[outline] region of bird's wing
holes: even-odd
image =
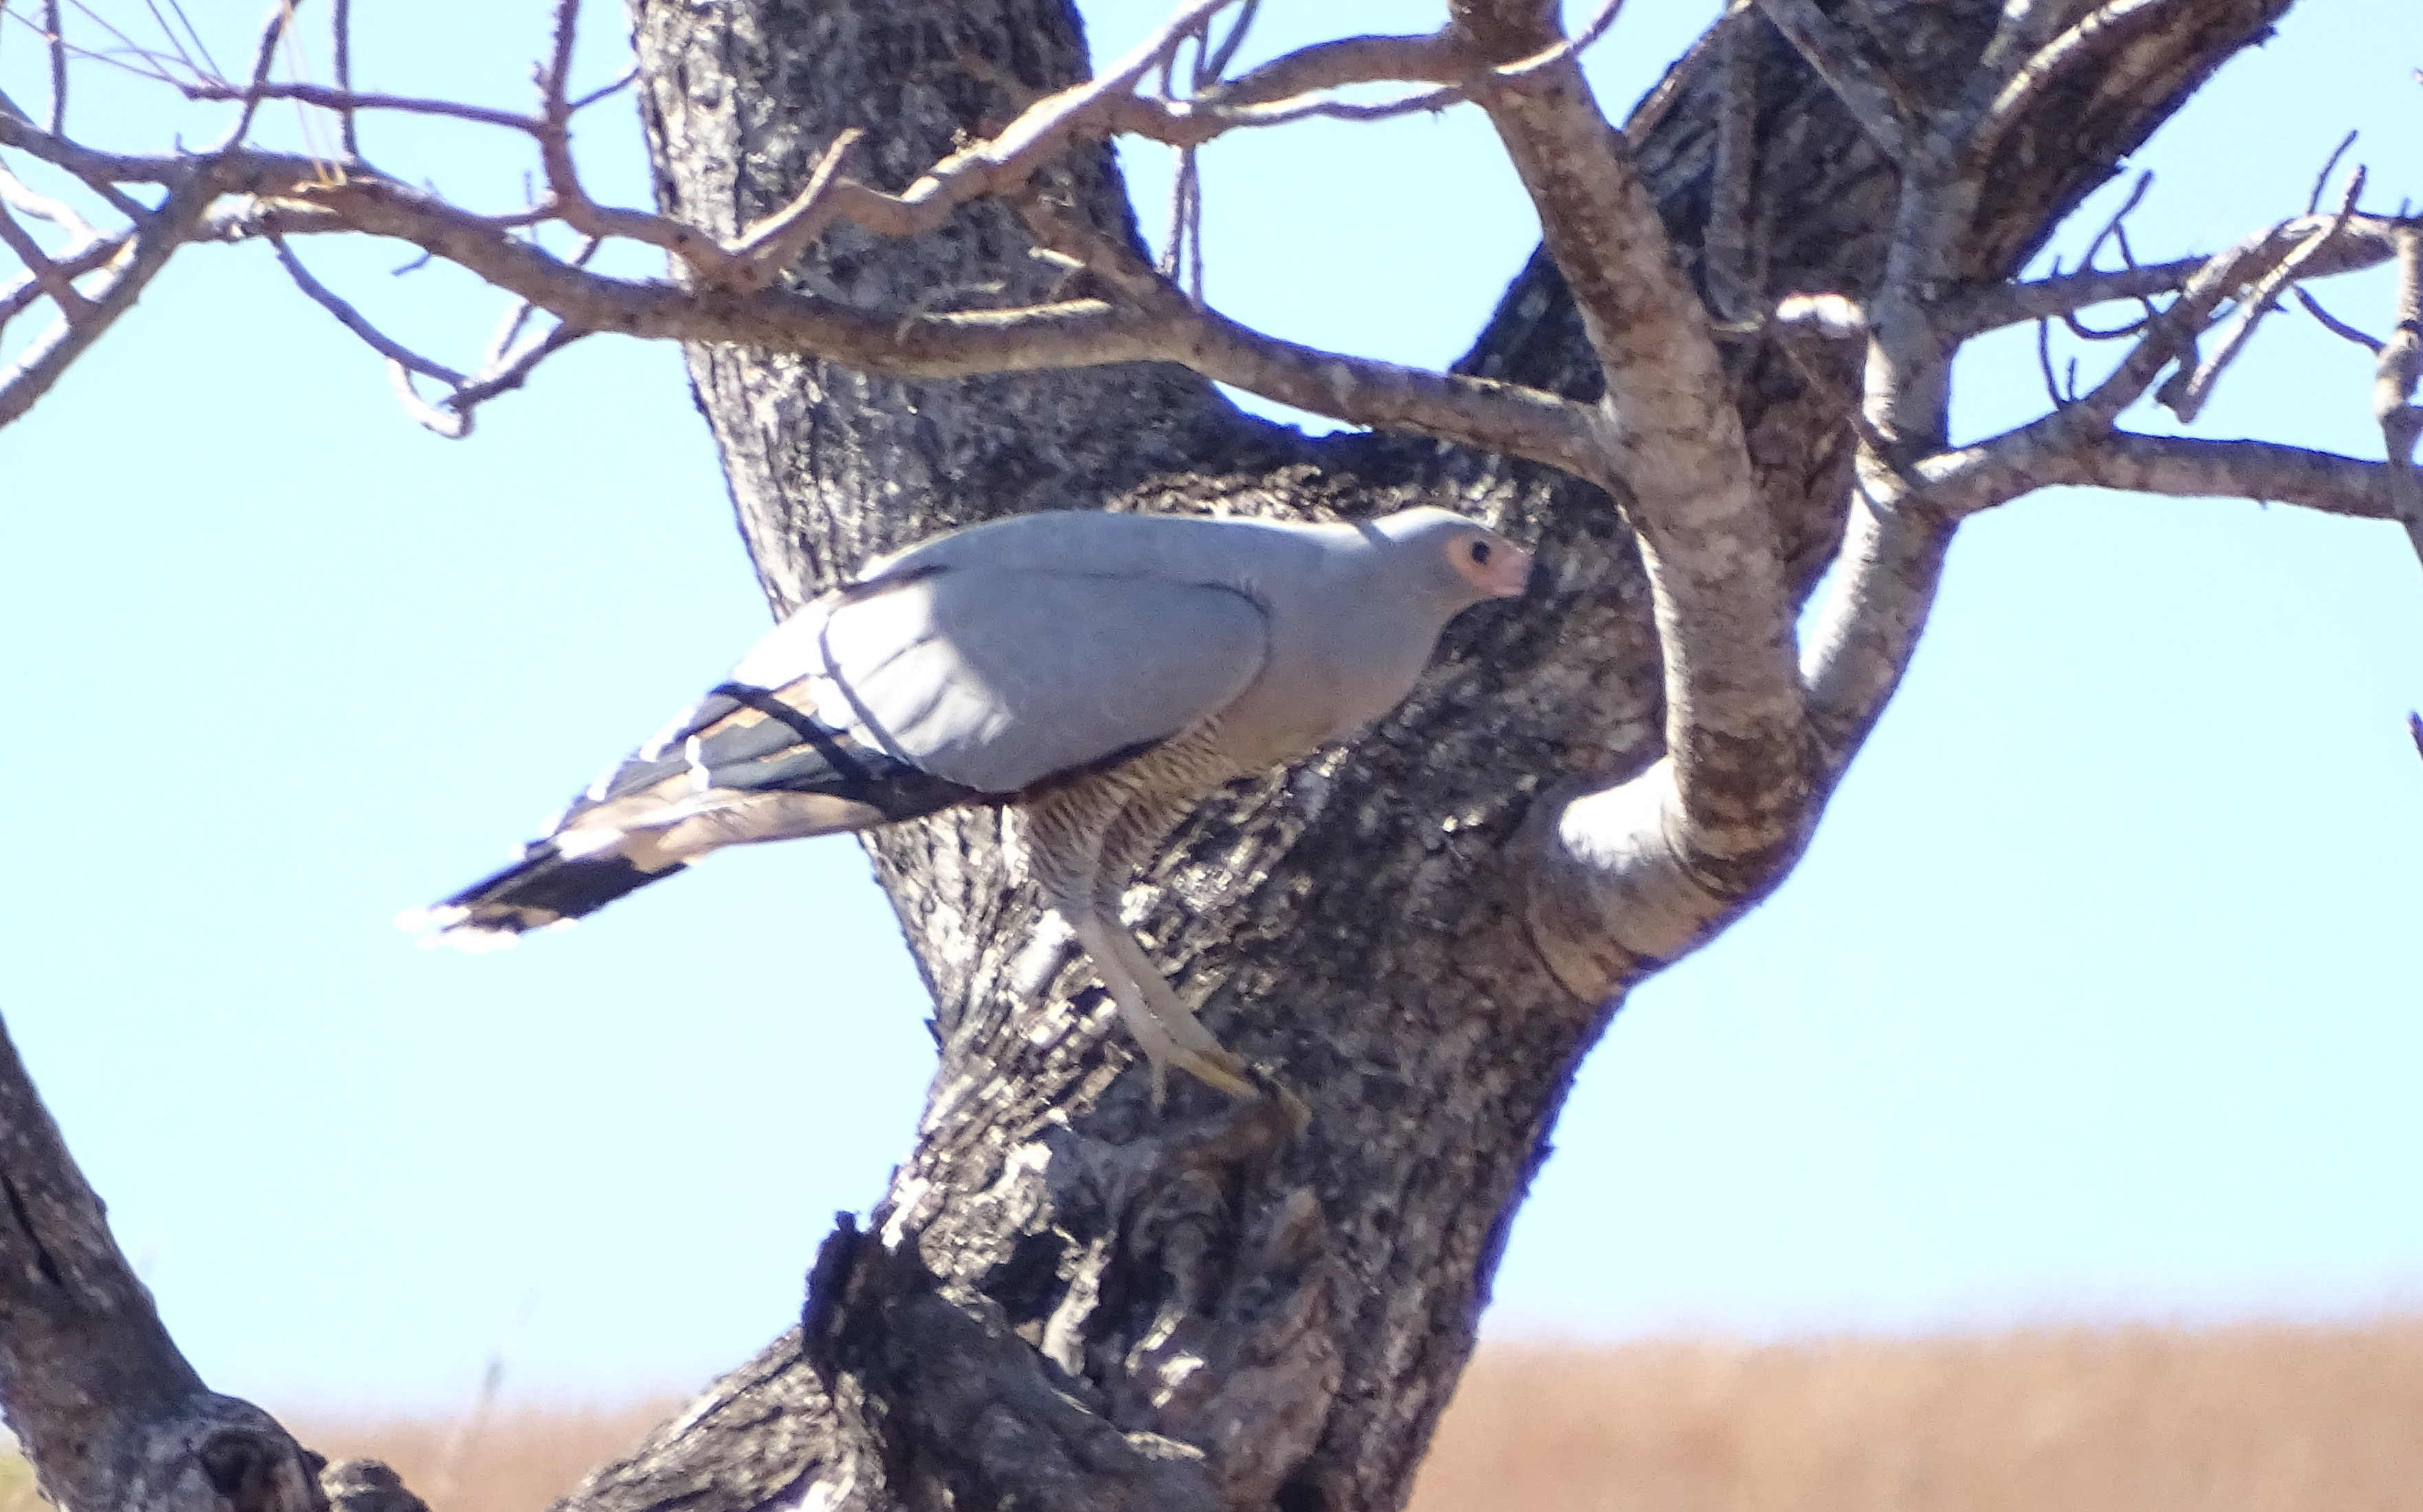
[[[1013,794],[1057,775],[1091,768],[1172,736],[1220,712],[1252,683],[1267,655],[1268,624],[1259,606],[1229,589],[1147,573],[1090,573],[1069,568],[960,564],[856,591],[832,608],[816,637],[816,702],[836,717],[846,711],[850,738],[945,780],[990,794]]]
[[[1226,589],[1144,575],[957,565],[867,581],[824,598],[769,633],[716,688],[597,780],[548,829],[660,825],[742,794],[781,792],[847,801],[816,827],[856,827],[987,795],[1012,795],[1053,776],[1090,768],[1166,738],[1219,711],[1250,683],[1265,658],[1266,621],[1253,601]]]

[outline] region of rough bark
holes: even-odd
[[[176,1512],[318,1512],[326,1505],[315,1479],[322,1465],[259,1408],[211,1393],[165,1331],[150,1297],[109,1234],[101,1202],[78,1171],[5,1032],[0,1030],[0,1400],[47,1497],[61,1506],[83,1509],[125,1505]]]
[[[1500,1246],[1576,1067],[1616,1007],[1578,996],[1531,937],[1528,827],[1549,792],[1639,770],[1662,753],[1659,654],[1622,500],[1531,465],[1386,434],[1309,439],[1238,413],[1195,374],[1148,366],[939,382],[886,380],[811,360],[723,346],[692,348],[690,369],[769,601],[787,609],[870,554],[951,525],[1041,506],[1354,516],[1421,500],[1467,511],[1539,545],[1543,571],[1528,600],[1466,618],[1407,707],[1362,741],[1230,792],[1194,822],[1129,906],[1160,961],[1228,1045],[1276,1068],[1313,1110],[1307,1129],[1187,1086],[1156,1116],[1091,972],[1017,874],[1015,838],[990,814],[927,820],[870,846],[933,994],[940,1062],[918,1140],[863,1234],[843,1221],[818,1259],[801,1325],[571,1500],[578,1508],[938,1505],[1395,1507],[1466,1357]],[[634,3],[661,204],[729,238],[788,201],[845,128],[869,133],[860,171],[895,190],[953,145],[1085,71],[1083,36],[1059,0],[767,0],[715,7]],[[2266,31],[2282,0],[2184,0],[2113,68],[2056,83],[2001,142],[1967,273],[2003,278],[2222,60]],[[1744,29],[1756,109],[1747,226],[1766,265],[1720,275],[1759,293],[1872,288],[1891,228],[1893,175],[1836,100],[1765,25]],[[1761,493],[1803,595],[1840,541],[1851,440],[1840,418],[1856,358],[1760,339],[1730,348],[1727,371]],[[1053,277],[1009,208],[983,202],[908,244],[840,231],[793,273],[797,284],[878,312],[1006,305],[1042,297]],[[1681,63],[1631,129],[1643,173],[1693,277],[1709,293],[1720,49],[1705,45]],[[1461,369],[1593,398],[1599,372],[1576,307],[1544,254],[1512,285]],[[1961,1],[1888,8],[1907,79],[1954,78],[1992,29],[1995,7]],[[1104,233],[1134,239],[1108,152],[1083,146],[1047,185]]]

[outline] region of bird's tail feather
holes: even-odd
[[[551,839],[531,843],[521,859],[435,905],[402,915],[397,921],[405,928],[430,932],[423,942],[474,950],[501,946],[526,931],[571,922],[643,886],[678,873],[688,863],[679,861],[648,871],[614,849],[567,856]]]

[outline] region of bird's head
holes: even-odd
[[[1499,534],[1463,516],[1442,509],[1424,507],[1401,512],[1372,522],[1365,528],[1383,537],[1459,608],[1489,599],[1517,597],[1525,591],[1532,566],[1532,555]]]

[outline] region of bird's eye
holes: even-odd
[[[1469,559],[1476,565],[1485,565],[1489,562],[1491,555],[1491,546],[1486,541],[1474,540],[1468,547]]]

